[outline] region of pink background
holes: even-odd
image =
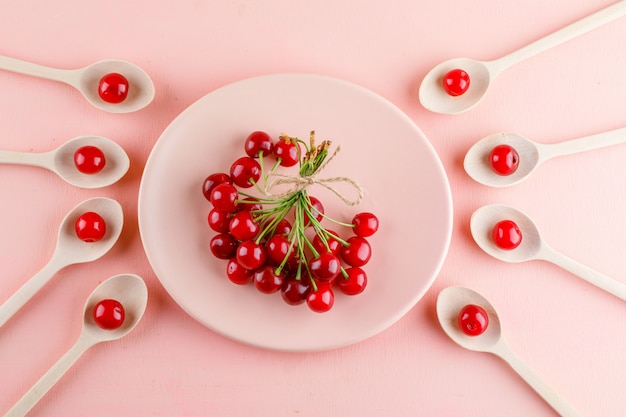
[[[491,133],[510,130],[547,144],[626,126],[626,64],[626,21],[622,19],[520,64],[499,76],[483,103],[467,114],[448,116],[429,113],[417,101],[417,86],[430,67],[456,55],[492,60],[612,2],[606,0],[512,1],[291,1],[112,1],[105,2],[24,0],[4,3],[0,17],[0,38],[4,39],[1,54],[61,68],[76,68],[104,58],[122,58],[142,66],[153,77],[158,93],[150,107],[130,115],[112,115],[90,107],[79,94],[65,85],[9,73],[0,73],[0,148],[9,150],[46,151],[73,137],[86,134],[104,135],[118,141],[131,156],[131,170],[119,184],[100,190],[75,189],[45,170],[7,165],[0,167],[0,263],[2,270],[0,300],[4,300],[46,263],[53,251],[59,222],[73,206],[92,196],[117,198],[125,209],[126,223],[119,243],[101,261],[66,268],[0,331],[0,414],[6,410],[73,344],[79,333],[83,301],[100,280],[126,271],[142,275],[149,286],[150,298],[145,318],[133,333],[119,341],[97,346],[87,352],[30,414],[34,416],[383,416],[554,416],[554,412],[504,363],[493,356],[463,350],[443,335],[433,310],[438,292],[449,285],[469,286],[485,295],[499,311],[510,347],[585,416],[623,416],[626,375],[626,313],[623,302],[548,263],[506,264],[488,257],[473,243],[468,227],[470,213],[484,204],[506,203],[530,213],[553,248],[624,282],[626,235],[623,231],[626,208],[624,170],[625,146],[551,160],[522,184],[505,189],[491,189],[475,183],[462,170],[463,155],[474,142]],[[221,337],[192,320],[168,296],[152,271],[143,252],[137,224],[137,194],[145,161],[163,129],[187,106],[218,87],[250,76],[289,71],[318,73],[345,79],[370,89],[395,103],[417,123],[436,148],[449,175],[456,213],[449,255],[432,289],[404,318],[382,333],[363,342],[333,351],[301,354],[280,353],[249,347]],[[396,184],[404,192],[411,192],[410,182]]]

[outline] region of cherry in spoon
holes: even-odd
[[[115,142],[107,138],[99,136],[80,136],[66,142],[54,150],[40,153],[32,153],[12,151],[0,151],[0,164],[27,165],[40,167],[52,171],[69,184],[82,188],[99,188],[111,185],[121,179],[128,171],[130,164],[129,158],[125,151]],[[85,147],[94,147],[102,151],[106,161],[102,170],[96,173],[86,173],[79,170],[74,159],[76,151]]]
[[[88,102],[97,108],[112,113],[127,113],[136,111],[145,107],[153,101],[155,94],[155,87],[149,75],[142,69],[136,65],[126,61],[109,59],[100,61],[79,69],[60,69],[48,67],[10,57],[0,56],[0,69],[18,73],[65,83],[75,88],[86,98]],[[124,77],[129,85],[122,101],[107,98],[100,94],[100,86],[103,79],[114,74],[118,74]]]
[[[74,346],[54,365],[33,386],[8,412],[4,417],[24,417],[80,357],[86,350],[99,343],[117,340],[126,335],[137,326],[147,307],[148,293],[146,285],[139,276],[131,274],[121,274],[109,278],[96,287],[89,296],[84,306],[82,331]],[[125,312],[123,322],[117,327],[110,329],[103,328],[95,321],[93,309],[104,300],[115,300],[123,306]]]
[[[481,101],[487,92],[490,85],[501,72],[522,61],[563,43],[623,16],[626,15],[626,1],[619,1],[593,14],[579,20],[549,35],[496,60],[488,61],[481,61],[465,58],[452,59],[435,66],[424,78],[419,89],[419,100],[425,108],[434,112],[446,114],[458,114],[471,109]],[[457,95],[451,95],[446,92],[443,83],[444,77],[450,72],[459,69],[465,71],[469,76],[469,86],[463,94]]]
[[[488,300],[478,293],[470,289],[462,287],[448,287],[441,291],[438,296],[436,306],[437,316],[440,324],[445,333],[455,342],[464,348],[473,351],[490,353],[499,357],[509,364],[549,405],[563,417],[582,417],[567,401],[562,398],[508,347],[503,336],[500,319],[495,309]],[[466,305],[476,305],[481,307],[487,312],[489,319],[489,324],[482,334],[475,336],[470,336],[464,333],[458,324],[458,314]]]

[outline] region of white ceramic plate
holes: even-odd
[[[303,74],[278,74],[243,80],[215,90],[189,107],[175,119],[158,140],[147,162],[139,194],[139,222],[142,240],[150,263],[166,290],[187,313],[209,328],[225,336],[254,346],[283,351],[318,351],[348,345],[377,334],[397,321],[417,303],[434,281],[447,253],[452,231],[452,205],[450,189],[444,169],[433,148],[418,127],[402,112],[388,101],[366,89],[347,82],[322,76]],[[315,130],[318,140],[329,139],[342,148],[323,173],[329,177],[346,176],[358,181],[364,191],[364,199],[358,207],[349,207],[317,185],[309,192],[323,201],[327,215],[348,222],[357,211],[372,211],[380,218],[380,229],[370,240],[373,250],[372,259],[365,268],[369,282],[365,293],[351,297],[337,293],[333,310],[324,314],[313,313],[305,305],[291,306],[283,302],[279,293],[268,295],[256,291],[253,285],[243,287],[230,283],[225,274],[226,261],[213,258],[208,244],[214,234],[207,225],[206,217],[211,207],[202,195],[201,187],[205,177],[214,172],[228,172],[231,163],[244,154],[243,141],[253,130],[263,130],[276,137],[282,132],[308,140],[309,131]]]

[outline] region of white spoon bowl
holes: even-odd
[[[102,60],[80,69],[67,70],[48,67],[5,56],[0,56],[0,69],[51,80],[62,82],[75,88],[86,98],[88,102],[97,108],[112,113],[127,113],[136,111],[145,107],[153,101],[155,94],[154,84],[148,74],[135,64],[120,60]],[[129,83],[128,94],[124,101],[120,103],[110,103],[101,99],[98,93],[98,88],[101,78],[110,73],[118,73],[124,76]]]
[[[0,328],[20,309],[60,270],[70,265],[94,261],[105,255],[116,243],[122,231],[124,215],[121,206],[116,200],[98,197],[87,200],[74,207],[65,217],[61,223],[58,234],[56,249],[48,263],[43,268],[24,284],[6,301],[0,307]],[[75,229],[76,220],[85,212],[97,212],[106,222],[106,232],[103,238],[96,242],[85,242],[77,237]]]
[[[503,187],[517,184],[524,180],[542,163],[555,157],[569,155],[621,144],[626,142],[626,127],[610,131],[553,144],[539,144],[518,134],[508,133],[499,133],[490,135],[480,140],[469,149],[464,159],[464,168],[468,175],[481,184],[494,187]],[[515,149],[519,156],[519,166],[511,175],[500,175],[494,172],[490,164],[490,153],[497,145],[507,145]]]
[[[33,153],[9,151],[0,151],[0,164],[28,165],[40,167],[52,171],[69,184],[77,187],[91,189],[105,187],[113,184],[120,180],[127,172],[130,166],[130,159],[122,147],[110,139],[99,136],[80,136],[66,142],[55,150],[41,153]],[[84,146],[94,146],[100,149],[105,155],[105,165],[101,172],[91,174],[86,174],[79,171],[74,163],[74,152]]]
[[[54,365],[33,386],[8,412],[4,417],[24,417],[66,372],[87,349],[99,343],[116,340],[126,335],[136,327],[143,315],[147,306],[148,294],[147,288],[144,282],[139,276],[131,274],[123,274],[109,278],[96,287],[87,300],[84,307],[82,331],[74,346]],[[114,299],[121,303],[125,312],[125,317],[121,327],[111,330],[102,329],[95,322],[93,316],[93,309],[96,304],[104,299]]]
[[[611,278],[556,251],[547,244],[541,236],[538,228],[530,217],[520,211],[506,205],[487,205],[476,210],[471,217],[470,224],[471,233],[478,246],[489,255],[502,261],[513,263],[535,260],[542,260],[550,262],[579,277],[607,292],[621,299],[626,301],[626,285]],[[520,230],[522,235],[521,243],[517,248],[510,250],[501,249],[495,244],[491,236],[494,227],[500,220],[511,220],[516,223]]]
[[[464,169],[470,177],[481,184],[496,187],[503,187],[513,185],[522,181],[529,176],[534,169],[542,162],[541,145],[535,143],[519,135],[506,133],[499,133],[490,135],[482,139],[472,146],[466,154],[464,160]],[[490,155],[492,150],[499,145],[509,145],[519,154],[519,163],[517,168],[511,175],[498,175],[492,168],[490,162]]]
[[[419,99],[423,106],[429,110],[434,112],[446,114],[457,114],[462,113],[474,107],[482,100],[488,89],[493,79],[497,74],[494,67],[488,62],[483,62],[465,58],[456,58],[444,62],[438,65],[427,74],[422,81],[419,91]],[[446,93],[443,87],[443,80],[445,75],[450,71],[456,69],[463,69],[470,77],[470,86],[464,94],[457,96],[452,96]]]
[[[474,351],[491,353],[499,357],[509,364],[549,405],[563,417],[581,417],[579,413],[566,401],[562,398],[548,385],[526,364],[510,350],[504,339],[499,317],[495,309],[488,300],[475,291],[461,287],[448,287],[439,293],[436,306],[438,320],[445,333],[455,342],[466,349]],[[468,304],[478,305],[488,313],[489,323],[485,332],[477,336],[469,336],[462,332],[458,325],[458,316],[461,310]]]
[[[424,77],[419,90],[419,100],[425,108],[434,112],[446,114],[456,114],[464,112],[476,106],[484,97],[492,81],[503,71],[518,63],[612,21],[626,14],[626,1],[622,0],[593,14],[579,20],[547,36],[496,60],[484,62],[465,58],[452,59],[436,66]],[[443,78],[451,69],[461,69],[468,73],[470,80],[469,88],[465,93],[459,96],[451,96],[443,89]]]

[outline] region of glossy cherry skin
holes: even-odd
[[[99,82],[98,93],[101,99],[107,103],[116,104],[123,102],[127,97],[129,89],[129,84],[127,79],[123,75],[116,73],[110,73],[102,77]]]
[[[285,279],[284,273],[278,272],[276,268],[269,265],[267,265],[254,272],[253,281],[256,288],[261,292],[267,294],[271,294],[281,290]]]
[[[332,281],[338,276],[341,270],[341,264],[337,256],[330,252],[323,252],[316,258],[312,259],[309,263],[309,269],[314,278],[321,281]]]
[[[280,165],[285,167],[289,167],[293,166],[297,164],[299,160],[299,154],[300,154],[298,145],[293,141],[285,139],[281,139],[274,145],[274,154],[277,160],[280,160]]]
[[[247,211],[251,212],[258,211],[262,210],[263,208],[262,204],[260,203],[258,199],[251,197],[247,197],[237,203],[237,211]]]
[[[461,69],[453,69],[444,75],[443,80],[443,86],[445,91],[451,96],[459,96],[465,93],[468,89],[470,85],[470,78],[468,73]]]
[[[368,237],[374,234],[378,229],[379,225],[379,221],[377,217],[373,214],[368,212],[362,212],[355,215],[352,221],[353,227],[353,231],[355,235],[363,237]]]
[[[242,212],[235,213],[230,221],[229,229],[232,236],[241,241],[250,240],[257,236],[260,230],[260,226],[255,220],[252,214],[247,211],[240,211]]]
[[[368,263],[371,257],[371,247],[369,243],[366,239],[359,236],[353,236],[347,239],[348,246],[343,246],[340,251],[340,255],[343,261],[347,264],[354,267],[359,267]]]
[[[508,145],[499,145],[494,147],[490,153],[489,160],[493,171],[498,175],[507,176],[513,174],[517,169],[519,165],[519,154],[514,148]]]
[[[86,212],[77,218],[75,225],[75,231],[78,238],[86,242],[96,242],[102,239],[106,233],[106,223],[102,217],[98,213],[92,212]]]
[[[237,262],[235,258],[233,258],[228,261],[227,266],[227,276],[229,280],[236,284],[240,285],[244,285],[249,284],[252,280],[254,271],[249,270],[244,268]]]
[[[311,216],[319,223],[323,218],[324,212],[324,207],[319,199],[312,196],[308,196],[309,202],[307,202],[307,208],[310,212],[310,215],[305,210],[305,215],[304,226],[307,227],[311,225],[312,223],[310,216]]]
[[[270,136],[266,132],[260,131],[255,131],[250,134],[246,139],[244,146],[245,151],[247,155],[253,158],[258,158],[261,152],[264,156],[272,154],[274,147],[273,141]]]
[[[294,257],[294,251],[289,240],[283,235],[275,234],[269,238],[265,245],[266,249],[267,257],[268,261],[274,265],[278,266],[285,261],[285,257],[288,260]]]
[[[254,183],[258,183],[261,175],[261,168],[259,164],[255,159],[246,156],[238,159],[231,165],[230,176],[234,184],[243,188],[248,188],[252,187]]]
[[[236,211],[237,207],[237,201],[239,194],[237,190],[233,185],[227,183],[223,183],[215,186],[211,193],[210,200],[214,207],[214,208],[218,210],[232,213]]]
[[[285,219],[281,219],[277,224],[274,230],[274,234],[283,235],[287,235],[291,232],[292,228],[292,227],[291,223],[287,220]]]
[[[338,255],[342,245],[339,241],[332,237],[332,235],[337,236],[339,235],[334,231],[328,229],[326,230],[330,235],[326,237],[326,244],[318,234],[315,235],[312,241],[314,248],[320,253],[327,252],[329,251],[335,255]]]
[[[203,182],[202,188],[202,192],[205,198],[210,201],[211,194],[214,188],[218,185],[224,183],[232,184],[232,181],[229,175],[225,173],[215,173],[208,176]]]
[[[113,330],[122,326],[125,318],[125,311],[123,306],[119,301],[111,299],[105,299],[98,302],[93,309],[93,318],[96,324],[103,329],[108,330]]]
[[[304,278],[298,279],[293,278],[289,278],[285,280],[281,289],[281,294],[282,298],[287,304],[292,305],[299,305],[304,303],[308,295],[311,290],[311,285],[309,280]]]
[[[312,290],[308,293],[306,301],[309,308],[311,310],[318,313],[328,312],[334,305],[334,293],[331,286],[327,284],[326,285],[318,284],[318,289],[315,291]]]
[[[348,295],[355,295],[359,294],[364,291],[367,285],[367,276],[364,270],[358,267],[353,267],[345,269],[348,276],[347,278],[341,275],[335,279],[334,283],[336,287],[340,288],[340,291]]]
[[[105,155],[102,150],[94,146],[84,146],[77,149],[74,154],[74,163],[79,172],[86,174],[95,174],[103,170],[106,163]]]
[[[207,220],[209,225],[211,229],[219,233],[226,233],[230,230],[229,226],[232,215],[232,213],[227,212],[218,210],[214,208],[208,213]]]
[[[236,255],[238,263],[246,269],[255,270],[264,265],[266,260],[266,251],[263,246],[253,241],[249,240],[241,243],[237,248]]]
[[[458,325],[462,332],[469,336],[477,336],[485,332],[489,323],[489,317],[485,310],[479,306],[470,304],[463,307],[459,313],[458,318]]]
[[[229,259],[235,256],[238,246],[238,241],[231,235],[227,233],[220,233],[212,238],[209,245],[212,253],[216,258],[223,259]]]
[[[504,250],[512,250],[518,247],[522,241],[522,233],[516,223],[511,220],[502,220],[495,225],[492,231],[492,238],[497,247]]]

